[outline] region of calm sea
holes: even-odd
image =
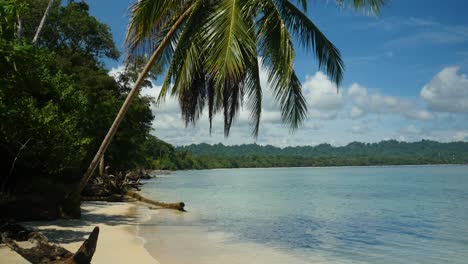
[[[147,242],[146,247],[157,256],[172,246],[171,252],[184,251],[185,257],[195,256],[193,260],[173,261],[183,263],[209,263],[210,247],[227,256],[231,246],[237,252],[244,252],[238,247],[243,244],[247,248],[262,247],[238,263],[258,263],[273,262],[265,256],[275,256],[262,249],[268,248],[280,253],[283,258],[286,254],[299,263],[317,261],[335,263],[468,263],[468,166],[398,166],[394,167],[353,167],[207,170],[197,171],[181,171],[150,181],[144,187],[145,195],[164,201],[184,201],[189,212],[171,217],[154,217],[141,227],[140,234]],[[185,239],[183,234],[174,235],[177,230],[188,233]],[[179,237],[171,246],[170,237]],[[224,234],[221,240],[216,234]],[[202,249],[204,243],[211,246]],[[208,242],[213,236],[218,238]]]

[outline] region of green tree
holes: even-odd
[[[70,1],[67,5],[60,6],[56,0],[51,8],[41,36],[36,45],[30,44],[48,1],[44,0],[0,0],[0,172],[0,192],[4,191],[13,197],[30,197],[34,195],[47,201],[54,209],[44,211],[51,212],[65,204],[64,197],[69,196],[70,190],[75,189],[87,165],[93,156],[93,150],[98,147],[130,89],[130,85],[141,65],[135,63],[128,66],[117,81],[109,75],[102,62],[102,58],[116,58],[118,54],[112,39],[109,27],[90,16],[88,6],[83,2]],[[112,165],[112,169],[124,171],[149,164],[146,142],[152,138],[150,134],[153,117],[150,105],[152,99],[139,95],[129,109],[128,114],[107,153],[106,163]],[[18,39],[19,16],[22,17],[23,29],[22,36]],[[67,208],[79,208],[79,202]]]
[[[47,21],[43,26],[41,35],[36,44],[40,47],[44,47],[52,51],[59,53],[71,61],[77,61],[81,56],[83,61],[86,60],[92,62],[103,58],[118,59],[120,55],[113,41],[111,32],[109,26],[99,21],[94,17],[89,14],[89,5],[82,1],[69,1],[67,5],[60,5],[60,1],[55,1],[49,8],[50,0],[23,0],[29,5],[28,12],[23,15],[24,27],[24,31],[23,38],[30,42],[35,37],[38,25],[43,17],[45,10],[48,10]]]

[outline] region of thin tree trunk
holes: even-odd
[[[21,39],[23,30],[23,21],[21,17],[22,16],[18,16],[18,21],[17,36],[18,39]]]
[[[34,44],[38,41],[40,34],[41,33],[45,23],[47,17],[50,12],[50,10],[53,4],[54,0],[50,0],[42,18],[39,25],[37,29],[34,37],[32,43]]]
[[[100,160],[99,167],[99,176],[102,178],[104,174],[104,156],[103,154]]]
[[[162,53],[163,49],[170,40],[178,28],[185,19],[191,12],[192,8],[188,8],[177,20],[171,28],[163,39],[160,44],[155,50],[143,69],[134,85],[134,86],[127,96],[116,117],[112,125],[106,135],[83,177],[80,182],[79,189],[80,193],[84,189],[88,181],[93,174],[102,156],[105,152],[107,148],[112,140],[130,105],[133,99],[138,96],[138,93],[148,73],[156,61]]]
[[[13,173],[15,168],[16,162],[18,159],[21,153],[26,147],[28,143],[33,139],[31,138],[30,138],[23,144],[24,143],[20,143],[21,146],[20,147],[17,153],[17,154],[13,160],[13,161],[8,174],[7,174],[3,180],[0,190],[0,192],[2,192],[6,191],[6,188],[8,184],[9,179]]]

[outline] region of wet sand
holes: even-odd
[[[222,263],[227,264],[263,263],[274,264],[281,264],[336,263],[316,255],[312,260],[310,255],[304,256],[290,254],[287,250],[283,250],[271,246],[248,242],[240,242],[232,235],[222,232],[209,231],[207,227],[190,225],[197,216],[193,215],[189,212],[182,214],[178,212],[167,210],[158,210],[153,212],[151,217],[164,221],[165,225],[151,224],[152,220],[141,224],[139,235],[143,237],[146,241],[145,246],[150,254],[163,264],[195,264],[199,263],[208,264]],[[172,222],[175,225],[167,225]]]

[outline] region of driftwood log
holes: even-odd
[[[2,232],[1,235],[2,241],[10,248],[15,251],[24,258],[34,264],[41,264],[45,263],[52,264],[88,264],[90,263],[96,249],[97,241],[99,233],[99,227],[95,227],[88,239],[84,241],[80,248],[74,254],[66,249],[55,244],[50,243],[46,237],[42,234],[37,232],[22,230],[21,236],[26,236],[27,240],[35,246],[31,247],[22,247],[15,242],[14,239],[18,239],[18,234],[13,234],[10,232]],[[28,234],[23,233],[28,231]]]
[[[146,198],[135,192],[131,191],[127,191],[127,196],[114,194],[115,195],[105,196],[81,196],[81,200],[84,201],[96,201],[117,202],[121,202],[126,201],[126,197],[134,198],[135,199],[142,202],[161,207],[169,209],[175,209],[181,211],[185,211],[184,206],[185,208],[185,204],[183,202],[171,203],[165,203],[156,201],[149,199]]]
[[[137,193],[132,191],[128,191],[127,194],[129,196],[138,200],[139,201],[143,202],[157,206],[170,209],[174,209],[185,212],[185,208],[184,210],[185,205],[183,202],[171,203],[165,203],[151,200],[144,197]]]
[[[120,202],[125,201],[123,195],[113,194],[115,195],[105,196],[81,196],[81,201],[98,201],[115,202]]]

